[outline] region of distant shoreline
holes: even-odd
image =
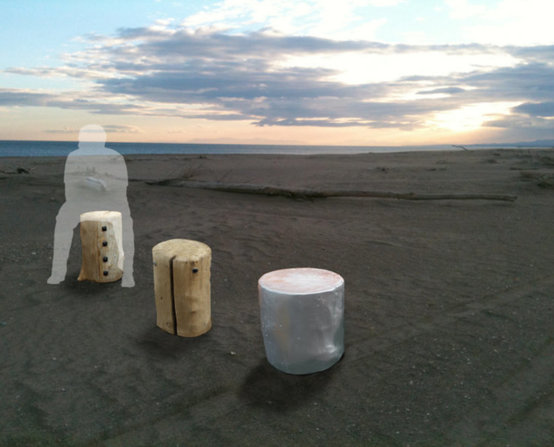
[[[265,154],[284,155],[308,155],[331,154],[341,155],[352,154],[378,153],[422,152],[497,149],[549,149],[554,148],[554,141],[547,140],[538,142],[503,144],[484,144],[464,145],[456,144],[434,145],[403,145],[399,146],[313,145],[225,144],[191,143],[151,143],[107,142],[106,146],[114,149],[124,155],[148,155],[161,154],[165,155],[180,154],[200,155],[219,154],[244,154],[261,155]],[[0,157],[40,157],[65,156],[77,147],[78,142],[66,141],[12,140],[0,140]]]

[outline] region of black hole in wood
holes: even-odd
[[[102,231],[107,231],[107,226],[102,226]]]
[[[103,262],[107,262],[108,261],[108,257],[104,256],[103,258]]]
[[[109,272],[107,271],[103,271],[103,275],[106,276],[108,276]]]
[[[102,244],[102,246],[106,247],[108,244],[108,242],[107,241],[103,241]]]
[[[194,273],[198,273],[199,269],[198,271],[198,268],[193,268],[192,271]]]

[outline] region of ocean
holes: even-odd
[[[322,154],[347,154],[370,153],[424,151],[475,149],[496,148],[547,147],[542,145],[520,143],[512,145],[501,144],[460,146],[456,145],[382,146],[351,146],[265,145],[219,144],[201,144],[185,143],[181,144],[163,143],[135,143],[107,142],[105,146],[113,149],[124,155],[139,154],[286,154],[299,155]],[[0,140],[0,157],[35,157],[66,156],[78,146],[78,142],[56,141],[32,141]]]

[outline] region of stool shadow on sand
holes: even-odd
[[[295,409],[318,398],[318,395],[324,393],[326,387],[331,381],[341,366],[340,362],[332,368],[316,373],[304,375],[295,375],[283,373],[275,368],[264,358],[260,363],[249,372],[241,386],[239,393],[240,399],[251,405],[275,411],[286,411]]]
[[[97,125],[86,125],[80,131],[78,149],[69,154],[65,164],[64,177],[66,201],[61,207],[56,218],[56,222],[51,276],[47,280],[47,284],[58,284],[66,278],[67,264],[73,236],[73,229],[79,224],[81,215],[88,212],[105,210],[121,212],[122,225],[122,250],[124,257],[122,287],[134,287],[133,269],[134,243],[133,224],[127,198],[128,175],[125,161],[122,155],[115,151],[105,147],[106,135],[103,128]]]
[[[190,338],[179,337],[160,330],[158,326],[152,326],[147,328],[136,341],[136,345],[152,359],[171,359],[175,360],[180,359],[193,351],[199,351],[203,349],[208,349],[213,340],[210,333],[204,334],[200,337]]]

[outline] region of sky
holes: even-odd
[[[110,141],[201,143],[355,145],[483,144],[554,139],[554,33],[551,26],[554,9],[553,0],[277,0],[223,0],[201,1],[143,0],[121,1],[7,0],[0,3],[0,140],[77,140],[79,128],[90,123],[104,126]]]

